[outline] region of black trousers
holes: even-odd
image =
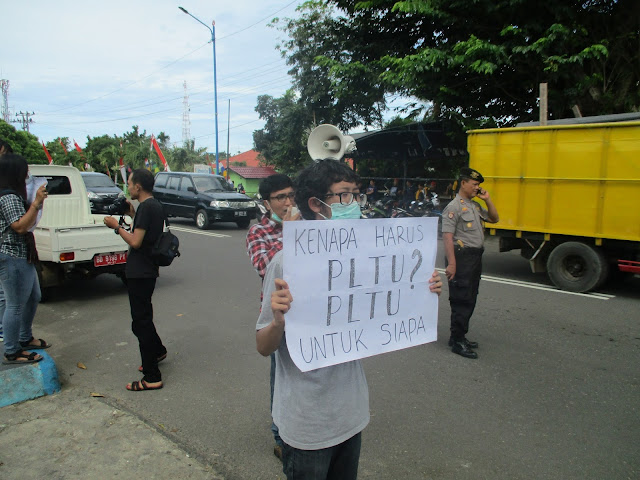
[[[449,300],[451,308],[451,337],[455,340],[462,340],[468,332],[470,319],[475,308],[479,287],[482,270],[482,260],[483,248],[462,248],[456,245],[454,249],[456,261],[456,273],[453,280],[449,281]],[[445,264],[448,264],[445,258]]]
[[[153,307],[151,302],[156,282],[156,278],[128,278],[127,282],[132,322],[132,330],[134,334],[138,339],[141,356],[144,377],[142,378],[147,382],[158,382],[162,379],[158,364],[157,358],[167,352],[157,332],[153,320]]]

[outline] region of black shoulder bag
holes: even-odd
[[[167,221],[166,217],[163,226],[163,231],[158,238],[152,248],[151,255],[157,266],[169,266],[175,258],[180,256],[179,247],[179,238],[170,232],[168,219]],[[164,231],[164,225],[166,225],[166,231]]]

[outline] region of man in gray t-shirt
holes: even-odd
[[[287,284],[283,279],[283,251],[274,256],[267,268],[263,285],[263,303],[256,327],[257,350],[266,357],[275,351],[276,369],[272,414],[283,442],[283,470],[288,480],[313,479],[355,480],[357,476],[361,441],[361,432],[369,422],[369,399],[367,382],[359,360],[302,373],[295,365],[289,354],[285,334],[285,315],[293,300]],[[362,200],[358,187],[359,177],[346,164],[332,160],[323,160],[312,164],[299,174],[296,186],[296,203],[305,220],[357,219],[361,217],[359,204]],[[435,272],[430,281],[430,290],[439,294],[442,286],[439,275]]]

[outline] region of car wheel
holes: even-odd
[[[203,230],[208,228],[209,224],[209,218],[207,212],[202,209],[197,211],[195,218],[196,225],[198,228]]]
[[[242,229],[244,229],[248,228],[250,223],[250,219],[246,218],[236,222],[238,227]]]

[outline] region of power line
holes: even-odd
[[[125,89],[142,81],[162,71],[194,53],[210,43],[209,40],[194,50],[160,68],[141,78],[112,91],[85,101],[78,104],[69,106],[53,112],[47,112],[50,113],[55,113],[77,107],[95,101],[113,94]],[[267,20],[274,15],[287,8],[293,4],[298,2],[298,0],[294,0],[275,12],[249,26],[232,33],[216,39],[218,41],[230,37],[247,30]]]
[[[77,107],[100,99],[118,92],[127,88],[144,80],[169,67],[174,64],[199,50],[208,44],[210,42],[207,42],[194,50],[179,58],[173,61],[161,68],[141,78],[112,91],[78,104],[62,108],[61,109],[50,113],[55,113]]]
[[[294,0],[280,9],[264,18],[261,20],[249,26],[237,31],[219,38],[218,40],[230,37],[237,34],[247,30],[261,23],[266,20],[267,20],[274,15],[287,8],[291,5],[295,3],[298,3],[299,0]]]

